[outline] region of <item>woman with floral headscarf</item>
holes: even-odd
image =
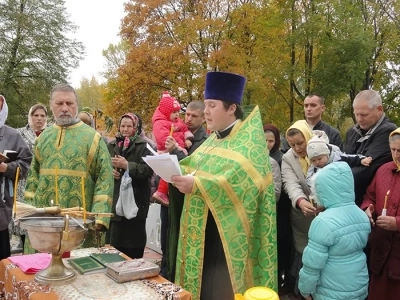
[[[115,217],[111,218],[110,227],[107,237],[107,242],[120,251],[132,258],[139,258],[143,257],[144,250],[146,243],[146,231],[145,227],[150,201],[150,179],[153,173],[152,169],[141,159],[145,156],[151,155],[150,151],[146,148],[147,143],[140,135],[141,129],[138,117],[134,114],[130,113],[126,113],[120,118],[116,139],[108,144],[108,149],[112,159],[114,183],[114,188],[112,210]],[[136,204],[138,208],[137,216],[131,219],[116,215],[116,204],[119,197],[121,178],[125,171],[128,171],[131,178]]]

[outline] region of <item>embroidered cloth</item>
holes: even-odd
[[[180,287],[167,281],[160,276],[155,277],[148,280],[143,280],[133,281],[121,284],[117,283],[111,279],[104,273],[98,273],[87,275],[82,275],[76,272],[77,276],[76,280],[71,284],[51,287],[42,285],[34,281],[34,275],[25,274],[15,265],[11,263],[9,259],[0,260],[0,299],[15,300],[117,300],[192,300],[191,294]],[[116,251],[109,248],[84,248],[71,251],[71,257],[79,257],[88,255],[91,253]],[[63,259],[65,265],[69,267],[67,259]]]

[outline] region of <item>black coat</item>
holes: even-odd
[[[392,159],[388,138],[391,132],[397,128],[396,124],[395,124],[386,117],[385,116],[380,124],[372,133],[368,138],[361,142],[356,142],[361,138],[366,136],[360,131],[359,126],[355,126],[349,129],[346,134],[346,140],[344,146],[344,152],[348,154],[360,154],[368,157],[372,157],[372,162],[369,167],[361,166],[352,167],[353,177],[354,175],[356,203],[359,207],[362,202],[365,193],[368,186],[371,182],[378,168],[385,163],[391,161]]]
[[[119,195],[121,180],[114,180],[114,188],[112,208],[112,212],[116,215],[111,219],[110,230],[107,240],[112,246],[131,248],[138,248],[143,247],[146,243],[146,232],[142,225],[139,226],[138,222],[145,221],[147,217],[150,203],[150,196],[151,190],[150,179],[153,173],[152,169],[141,159],[147,155],[151,155],[150,151],[146,148],[147,143],[143,138],[137,137],[134,143],[125,151],[124,155],[121,155],[121,149],[117,145],[115,140],[111,142],[107,145],[109,152],[112,157],[119,155],[123,156],[127,159],[129,167],[129,175],[132,179],[132,185],[136,203],[139,209],[136,217],[129,220],[124,217],[118,216],[114,212]],[[119,170],[122,176],[125,170]]]
[[[206,130],[203,125],[194,133],[194,136],[192,140],[192,144],[190,148],[188,150],[188,155],[192,154],[208,137]],[[186,156],[186,154],[182,151],[181,151],[176,148],[175,148],[171,154],[173,154],[177,155],[178,160],[181,160],[185,158]]]
[[[321,120],[313,127],[313,130],[320,130],[324,131],[327,135],[329,139],[329,144],[332,144],[338,146],[341,150],[343,149],[342,140],[340,134],[340,132],[335,128],[327,124]]]
[[[18,166],[21,169],[20,178],[26,177],[32,158],[32,154],[29,148],[18,131],[4,124],[0,129],[0,150],[1,154],[5,150],[13,150],[18,152],[16,159],[7,163],[8,167],[4,173],[0,173],[0,186],[4,183],[4,195],[0,195],[4,201],[0,200],[0,231],[7,229],[12,216],[13,200],[14,199],[13,194],[15,182],[16,170]]]

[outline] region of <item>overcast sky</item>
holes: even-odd
[[[118,33],[120,28],[121,20],[124,16],[124,3],[129,0],[65,0],[67,10],[70,15],[70,19],[75,25],[79,26],[75,38],[84,44],[86,53],[85,57],[80,63],[79,67],[70,73],[69,81],[75,88],[79,87],[81,79],[84,77],[90,79],[93,75],[100,81],[104,80],[99,73],[104,70],[104,60],[102,56],[102,50],[107,49],[110,43],[114,44],[118,43],[119,39]]]

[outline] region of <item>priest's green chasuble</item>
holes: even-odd
[[[46,207],[51,205],[51,201],[62,208],[83,207],[89,212],[110,212],[114,185],[111,160],[107,147],[99,133],[82,122],[78,122],[77,124],[65,127],[54,125],[46,129],[36,140],[33,157],[27,180],[24,202],[37,207]],[[95,222],[108,227],[110,218],[98,217]],[[84,243],[83,247],[93,247],[93,238],[90,233]]]
[[[231,132],[226,138],[218,139],[214,133],[191,155],[180,162],[183,174],[189,174],[194,172],[194,184],[192,192],[186,195],[182,214],[177,259],[175,282],[192,293],[195,300],[200,299],[201,284],[203,266],[205,231],[209,210],[214,217],[223,246],[234,293],[243,293],[249,288],[255,286],[265,286],[277,290],[277,252],[276,229],[276,206],[272,173],[258,105],[246,109],[250,109],[243,120],[236,123]]]

